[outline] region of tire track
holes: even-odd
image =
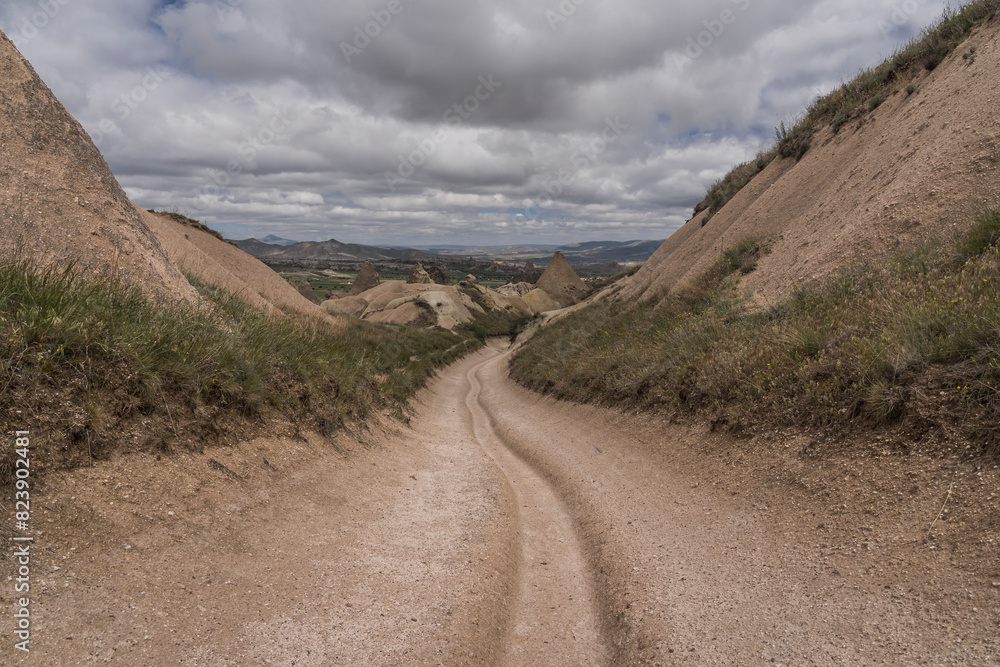
[[[608,651],[601,638],[601,622],[594,583],[571,517],[553,488],[536,472],[507,448],[495,428],[480,398],[482,386],[478,373],[487,365],[498,362],[504,357],[493,357],[471,368],[467,373],[468,391],[465,401],[471,423],[472,433],[478,445],[492,460],[508,481],[518,509],[517,523],[521,557],[517,572],[516,597],[511,603],[503,665],[598,665],[607,663]]]

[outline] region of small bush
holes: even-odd
[[[461,324],[455,329],[459,332],[471,336],[477,340],[484,341],[489,338],[498,337],[508,338],[512,340],[525,330],[529,323],[537,318],[533,315],[523,315],[493,311],[478,315],[473,321]]]
[[[797,161],[803,157],[810,147],[815,128],[806,123],[799,123],[789,130],[782,122],[776,130],[778,155],[785,158],[793,158]]]
[[[888,92],[883,91],[870,99],[868,103],[868,110],[873,111],[883,104],[888,97]]]

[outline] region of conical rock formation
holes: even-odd
[[[373,288],[380,284],[380,278],[374,267],[370,261],[366,260],[354,282],[349,293],[350,296],[356,296]]]
[[[319,305],[321,301],[309,283],[304,279],[295,280],[290,278],[289,283],[304,297],[313,303]]]
[[[536,285],[540,289],[544,290],[554,301],[565,307],[571,304],[586,294],[588,290],[586,286],[573,270],[562,253],[557,251]]]

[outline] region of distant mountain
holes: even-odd
[[[263,243],[272,245],[287,246],[294,245],[298,241],[287,239],[271,234],[259,240]]]
[[[235,242],[242,250],[270,264],[298,261],[318,262],[329,261],[359,262],[366,260],[386,262],[427,262],[448,263],[473,257],[479,260],[495,260],[511,262],[522,262],[530,259],[543,266],[558,249],[571,264],[591,264],[644,262],[662,245],[663,241],[600,241],[571,244],[561,246],[525,244],[506,246],[470,246],[446,245],[422,247],[418,249],[397,247],[391,248],[344,243],[333,240],[318,242],[292,242],[272,235],[260,240],[252,238]]]
[[[619,263],[644,262],[662,245],[663,240],[617,242],[613,241],[599,241],[570,244],[561,246],[524,244],[505,246],[468,246],[444,245],[420,248],[425,251],[453,257],[475,257],[479,259],[498,260],[518,262],[530,259],[534,262],[544,264],[557,250],[562,252],[568,261],[573,264],[601,264],[614,261]]]
[[[357,262],[366,260],[387,262],[398,261],[440,261],[446,259],[420,250],[385,248],[356,244],[342,243],[333,239],[321,242],[292,242],[288,244],[280,244],[252,238],[235,242],[240,249],[261,260],[272,264],[283,261],[334,261]]]
[[[561,246],[557,249],[562,252],[570,263],[577,264],[594,264],[614,261],[619,263],[636,262],[644,262],[655,253],[663,243],[663,239],[643,241],[611,242],[604,241],[579,243]]]

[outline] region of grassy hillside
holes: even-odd
[[[48,469],[81,465],[119,451],[198,447],[259,428],[267,417],[279,415],[326,433],[380,405],[399,406],[434,369],[479,346],[478,340],[441,331],[382,327],[351,320],[338,330],[321,321],[266,316],[232,295],[190,279],[209,305],[203,307],[153,304],[136,289],[83,278],[73,270],[40,270],[25,260],[0,265],[0,420],[7,431],[31,428],[38,446],[33,463]],[[0,483],[10,477],[9,457],[0,459]]]
[[[565,398],[665,409],[705,418],[735,430],[784,425],[804,426],[837,435],[858,426],[893,424],[909,429],[908,440],[917,441],[929,433],[959,434],[978,452],[1000,454],[1000,227],[1000,209],[980,212],[970,233],[953,242],[929,245],[879,263],[852,267],[817,285],[802,287],[785,301],[766,309],[749,306],[737,287],[738,276],[753,271],[758,258],[768,250],[769,238],[745,239],[728,250],[695,284],[671,291],[658,303],[602,302],[577,312],[541,331],[512,361],[513,377],[527,386]]]
[[[775,146],[747,162],[740,164],[711,187],[705,197],[695,208],[695,215],[707,209],[706,221],[726,204],[759,173],[778,157],[801,159],[810,148],[813,136],[823,127],[830,126],[835,133],[850,122],[864,122],[865,116],[880,106],[893,92],[903,90],[909,95],[915,93],[914,78],[922,71],[932,71],[964,41],[976,27],[994,19],[1000,11],[1000,0],[975,0],[955,9],[946,10],[940,21],[900,49],[890,58],[876,67],[864,70],[857,77],[815,101],[801,120],[789,129],[783,124],[777,128]],[[961,56],[968,62],[974,61],[976,54],[974,49]]]

